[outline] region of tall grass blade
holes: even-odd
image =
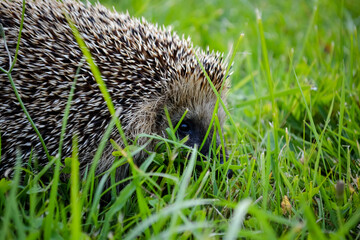
[[[228,227],[227,234],[226,232],[224,240],[229,240],[238,239],[238,233],[241,228],[242,223],[244,220],[247,213],[247,210],[251,203],[251,200],[249,199],[245,199],[238,203],[238,204],[235,209],[233,217],[230,221]]]

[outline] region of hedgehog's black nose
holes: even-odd
[[[207,128],[203,128],[203,126],[196,121],[194,121],[190,119],[187,119],[182,121],[177,130],[176,133],[179,139],[182,139],[187,136],[189,137],[188,141],[185,143],[187,146],[194,147],[196,144],[198,147],[202,145],[205,134],[206,134]],[[203,145],[200,150],[200,153],[197,158],[198,161],[203,161],[203,159],[201,155],[205,156],[209,156],[209,152],[211,151],[212,147],[212,140],[209,136]],[[220,163],[223,164],[224,159],[223,152],[221,151],[217,159],[219,159]],[[233,174],[233,170],[228,170],[227,175],[228,178],[231,178]],[[218,138],[216,141],[216,147],[220,146],[222,144],[221,143]],[[225,161],[227,161],[227,155],[225,150]],[[177,122],[176,125],[178,124]]]

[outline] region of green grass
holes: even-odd
[[[131,145],[124,150],[113,143],[118,160],[109,171],[99,176],[93,175],[97,160],[85,178],[78,176],[77,147],[73,148],[73,157],[67,161],[66,168],[58,171],[71,171],[71,178],[67,181],[59,180],[59,174],[51,175],[49,171],[60,163],[55,157],[37,174],[32,173],[31,168],[16,168],[13,180],[0,179],[0,239],[50,239],[108,238],[121,239],[147,238],[158,239],[236,239],[240,237],[254,239],[360,239],[360,69],[360,45],[358,31],[360,24],[360,10],[357,1],[245,1],[146,1],[103,1],[108,6],[115,5],[118,11],[129,11],[130,15],[137,17],[144,16],[149,21],[172,26],[179,35],[190,35],[195,45],[224,52],[234,59],[231,78],[232,84],[228,99],[228,121],[222,130],[229,154],[228,164],[220,165],[216,161],[196,162],[196,150],[187,151],[181,148],[182,143],[174,138],[173,129],[169,129],[169,140],[164,140],[156,153],[151,153],[141,166],[134,166],[130,154],[141,150]],[[119,193],[115,192],[116,183],[106,190],[106,178],[113,178],[115,168],[127,161],[133,166],[129,184]],[[121,127],[114,117],[94,159],[98,159],[113,126]],[[225,175],[227,167],[234,170],[234,177],[228,180]],[[105,190],[110,197],[110,202],[104,204],[101,199]],[[107,103],[112,114],[116,115],[108,98]],[[213,120],[217,127],[217,120],[215,114]],[[7,74],[11,80],[11,68]],[[101,91],[106,95],[106,88]]]

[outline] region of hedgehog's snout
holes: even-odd
[[[176,133],[180,140],[188,136],[188,140],[185,144],[190,147],[194,147],[196,144],[199,148],[201,146],[205,137],[208,127],[202,124],[190,119],[187,119],[182,121]],[[204,144],[200,150],[200,153],[205,156],[208,156],[211,148],[212,141],[210,136],[213,134],[209,134]],[[220,146],[221,143],[220,143],[219,139],[216,139],[216,147]],[[221,159],[223,159],[222,153],[220,153],[221,155]]]
[[[188,140],[185,144],[190,147],[194,147],[196,144],[199,148],[201,146],[206,134],[207,130],[208,127],[204,126],[191,119],[186,119],[181,122],[179,127],[176,132],[179,138],[181,139],[187,136],[188,136]],[[212,141],[210,136],[213,134],[209,134],[204,144],[200,150],[200,153],[205,156],[209,156],[210,151],[212,146],[211,147]],[[224,158],[223,151],[220,151],[218,158],[219,159],[221,164],[225,163],[224,162]],[[221,145],[221,143],[218,136],[216,140],[216,148]],[[232,177],[232,172],[230,169],[228,172],[228,177]],[[227,161],[227,153],[225,149],[225,158]],[[201,160],[201,157],[199,155],[198,160]]]

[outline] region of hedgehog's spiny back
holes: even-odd
[[[130,17],[126,14],[114,13],[99,5],[93,6],[86,6],[75,1],[66,0],[62,3],[54,0],[36,0],[26,2],[26,13],[18,60],[12,74],[25,105],[44,138],[51,155],[56,155],[58,147],[63,114],[72,82],[76,71],[83,57],[64,16],[64,10],[68,13],[80,32],[102,74],[115,106],[123,110],[120,116],[126,135],[133,138],[138,132],[156,133],[154,107],[144,111],[144,104],[154,105],[161,110],[166,101],[172,101],[173,105],[185,103],[184,99],[194,98],[192,86],[199,85],[201,91],[196,98],[215,97],[195,57],[195,52],[218,90],[223,83],[226,66],[219,54],[206,54],[199,50],[194,50],[189,40],[180,39],[177,35],[148,23]],[[71,150],[71,138],[76,133],[79,137],[79,150],[82,154],[81,161],[89,163],[110,119],[106,105],[86,62],[81,68],[70,113],[64,144],[64,155],[69,157]],[[15,157],[15,148],[20,145],[25,162],[32,147],[43,161],[45,155],[37,138],[21,109],[6,76],[0,72],[0,128],[2,139],[2,164],[0,176],[7,167],[3,165],[4,161],[10,167]],[[22,2],[18,0],[8,1],[0,1],[0,20],[4,28],[11,55],[14,55],[20,21]],[[9,67],[8,55],[4,49],[4,42],[0,40],[0,64],[5,70]],[[114,132],[113,139],[118,140],[118,135]],[[139,124],[134,131],[133,123]],[[109,165],[113,160],[109,160],[105,165]],[[185,95],[176,95],[178,91]]]

